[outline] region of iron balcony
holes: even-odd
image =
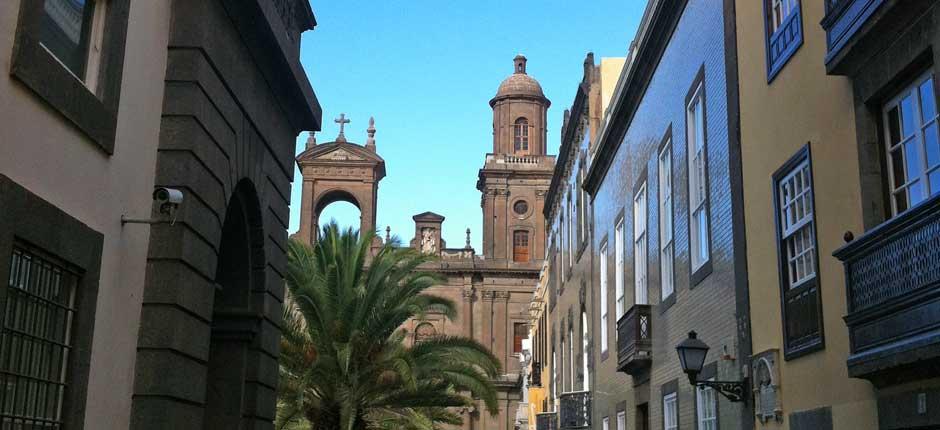
[[[548,412],[544,413],[540,413],[536,414],[536,430],[558,430],[558,422],[557,413],[553,412]]]
[[[560,402],[560,427],[562,430],[573,429],[582,429],[591,427],[591,391],[580,391],[561,394],[559,398]]]

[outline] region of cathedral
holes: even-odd
[[[545,96],[539,83],[526,72],[526,57],[519,55],[513,59],[513,73],[503,81],[489,103],[493,111],[493,149],[485,157],[476,185],[480,192],[483,221],[483,250],[477,251],[470,246],[469,229],[464,247],[448,247],[441,234],[445,217],[429,211],[414,216],[415,228],[410,247],[441,257],[421,268],[442,274],[446,281],[428,292],[451,299],[458,304],[459,313],[455,320],[432,314],[405,324],[412,342],[439,334],[469,336],[486,345],[501,361],[505,373],[495,382],[499,392],[500,412],[493,417],[480,406],[464,410],[464,430],[509,430],[514,428],[520,403],[523,399],[523,373],[519,358],[522,351],[522,340],[527,337],[530,299],[543,261],[545,244],[544,197],[549,187],[556,158],[546,154],[546,113],[551,103]],[[337,121],[341,131],[334,142],[319,144],[311,136],[305,150],[296,158],[303,178],[300,228],[295,237],[308,243],[315,241],[320,212],[332,202],[347,201],[361,210],[360,231],[376,231],[377,194],[378,184],[385,175],[385,161],[376,151],[375,130],[371,119],[366,144],[360,145],[346,141],[343,130],[346,120],[342,115]],[[376,238],[375,248],[382,245],[381,239]]]

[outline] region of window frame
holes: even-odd
[[[530,125],[526,117],[518,117],[513,124],[513,149],[514,153],[528,153],[530,146],[530,131],[529,129]]]
[[[696,386],[695,389],[696,413],[695,417],[696,429],[703,430],[706,428],[702,425],[707,419],[714,423],[714,429],[718,430],[719,426],[717,391],[711,387],[705,386]],[[713,416],[709,417],[702,416],[706,406],[710,406],[710,410]],[[704,393],[709,393],[711,402],[710,405],[705,405]],[[708,381],[714,381],[714,377],[710,378],[704,380]]]
[[[663,416],[663,430],[678,430],[679,426],[679,406],[677,393],[675,390],[662,395]],[[671,400],[672,407],[672,416],[674,424],[671,426],[667,423],[668,407]]]
[[[582,328],[581,332],[582,342],[582,351],[581,355],[582,361],[582,391],[589,391],[590,387],[589,348],[589,337],[588,320],[586,311],[582,307],[581,314],[581,324]]]
[[[512,243],[513,255],[512,257],[513,263],[522,264],[531,262],[532,244],[529,231],[525,229],[517,229],[519,228],[513,230],[513,239]],[[522,255],[517,252],[525,248],[525,259],[520,261],[519,257]],[[525,240],[525,245],[519,245],[519,237]]]
[[[657,166],[659,185],[657,202],[658,206],[659,251],[661,302],[664,311],[674,303],[676,298],[675,287],[675,225],[674,202],[675,194],[673,168],[674,158],[672,152],[673,146],[670,126],[660,146],[657,157]],[[663,185],[668,183],[668,207],[666,203],[667,187]],[[665,259],[668,254],[669,265],[664,264]],[[668,166],[663,162],[664,158],[668,160]],[[665,286],[669,285],[668,294]],[[666,214],[668,214],[668,226],[667,221]],[[668,237],[664,236],[668,233]]]
[[[773,202],[778,271],[783,337],[784,359],[788,361],[825,348],[824,316],[820,289],[821,283],[819,269],[819,259],[816,214],[815,190],[811,152],[809,144],[805,144],[772,175],[772,196]],[[782,239],[783,227],[780,220],[781,209],[780,182],[796,168],[802,166],[805,162],[808,167],[810,185],[809,196],[813,208],[812,219],[812,239],[816,248],[813,261],[816,268],[814,278],[805,280],[791,289],[788,278],[787,254]],[[808,308],[805,303],[793,305],[796,309],[811,309],[816,314],[815,334],[810,337],[804,336],[800,339],[792,339],[791,318],[796,318],[788,308],[788,302],[798,300],[815,300],[815,305],[810,303]]]
[[[601,244],[599,254],[599,262],[600,302],[600,311],[599,315],[601,330],[601,335],[600,348],[602,361],[606,359],[609,348],[609,337],[608,328],[609,322],[608,283],[608,246],[606,237]]]
[[[686,176],[687,186],[688,229],[690,288],[694,288],[712,272],[712,243],[711,230],[712,222],[710,212],[710,183],[708,163],[708,126],[707,103],[704,70],[704,64],[700,69],[689,90],[685,99],[686,157],[687,172]],[[693,179],[695,169],[693,165],[695,156],[694,148],[697,141],[692,137],[696,129],[692,125],[696,120],[690,109],[696,101],[701,107],[702,172],[701,185],[703,192],[701,204],[697,206],[693,203],[692,185],[698,185]],[[706,253],[700,257],[703,261],[696,261],[695,256],[698,230],[694,221],[694,217],[699,208],[704,212],[705,226]]]
[[[882,149],[886,167],[886,182],[890,217],[895,217],[940,193],[940,183],[937,190],[930,190],[930,174],[940,172],[940,164],[929,166],[927,146],[925,139],[925,129],[936,125],[940,134],[940,99],[937,86],[938,80],[933,68],[929,68],[925,71],[918,74],[916,78],[907,81],[902,88],[894,92],[892,97],[880,106],[880,118],[884,126],[881,137],[884,142]],[[904,153],[903,172],[905,183],[900,186],[895,185],[895,167],[892,158],[891,128],[889,122],[889,113],[893,107],[901,108],[901,102],[907,94],[915,97],[914,125],[917,130],[909,137],[901,135],[898,144],[894,146]],[[907,178],[907,157],[904,146],[910,139],[915,139],[919,142],[918,152],[921,162],[919,167],[921,171],[917,178],[912,181]],[[899,191],[907,193],[914,182],[920,183],[923,191],[920,201],[914,204],[908,194],[907,199],[907,207],[899,212],[895,194]],[[919,88],[926,82],[930,82],[933,90],[934,117],[925,121],[923,117],[923,96]],[[904,118],[899,118],[902,125]]]
[[[624,234],[625,218],[622,213],[615,224],[615,317],[617,321],[626,313],[625,291],[625,254],[624,250],[625,242]]]
[[[634,263],[634,305],[644,305],[649,304],[648,275],[648,191],[645,173],[635,189],[633,200],[633,220],[634,234],[633,241]]]
[[[6,281],[0,285],[0,310],[6,307],[13,251],[14,247],[26,248],[54,258],[79,274],[77,281],[75,308],[81,310],[75,313],[72,323],[72,351],[66,367],[68,379],[61,411],[62,422],[66,428],[80,430],[84,428],[85,408],[91,363],[91,349],[93,341],[103,243],[103,235],[4,176],[0,173],[0,207],[4,208],[0,213],[0,278]]]
[[[626,411],[622,410],[621,410],[617,412],[616,419],[617,430],[626,430]]]
[[[106,0],[102,19],[92,19],[92,37],[99,22],[103,22],[104,28],[101,32],[101,51],[97,54],[98,60],[92,70],[97,76],[80,78],[70,70],[38,41],[44,12],[44,1],[21,1],[16,27],[11,62],[11,74],[48,105],[58,112],[108,155],[113,155],[124,64],[125,47],[128,24],[129,0]],[[85,57],[91,57],[91,43]]]
[[[767,79],[769,85],[782,70],[803,44],[803,25],[801,0],[778,0],[792,4],[790,11],[781,21],[778,27],[774,29],[774,23],[772,19],[773,5],[776,0],[763,0],[764,16],[763,14],[764,28],[765,52]]]

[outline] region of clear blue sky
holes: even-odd
[[[478,0],[432,1],[428,0],[344,1],[311,1],[319,25],[302,39],[301,61],[323,108],[323,130],[317,135],[320,143],[334,140],[339,126],[332,121],[343,111],[352,121],[345,131],[348,141],[364,144],[369,116],[375,116],[377,151],[386,161],[387,177],[380,182],[377,224],[383,235],[386,224],[406,242],[414,235],[413,215],[430,210],[446,217],[442,231],[448,247],[462,247],[467,226],[472,230],[472,245],[480,251],[482,220],[480,195],[474,186],[486,153],[492,151],[492,112],[488,104],[501,81],[513,71],[512,59],[518,52],[528,56],[528,73],[539,81],[552,104],[548,116],[549,153],[557,154],[563,110],[570,106],[583,73],[582,64],[586,52],[593,51],[596,58],[624,56],[641,18],[647,0],[564,0]],[[325,209],[320,221],[336,218],[340,224],[358,226],[359,214],[354,206],[336,202]],[[290,232],[298,230],[301,197],[300,174],[296,171],[292,197]],[[305,147],[306,133],[297,140],[298,153]]]

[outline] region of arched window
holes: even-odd
[[[521,151],[529,151],[529,124],[526,118],[518,118],[514,124],[514,151],[518,152]]]
[[[528,231],[522,230],[516,230],[513,235],[513,256],[514,262],[520,262],[524,263],[529,261],[529,240]]]

